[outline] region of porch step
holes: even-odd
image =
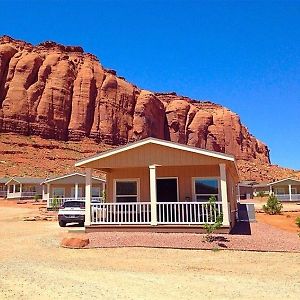
[[[196,225],[198,226],[193,225],[189,226],[185,225],[158,225],[156,226],[142,225],[91,225],[85,228],[86,232],[148,232],[171,233],[205,233],[206,231],[202,225]],[[223,226],[215,232],[218,233],[225,233],[225,234],[230,232],[230,226]]]

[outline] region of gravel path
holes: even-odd
[[[203,234],[169,233],[159,233],[145,232],[141,233],[137,232],[107,232],[89,233],[87,234],[90,240],[89,248],[102,247],[149,247],[187,249],[213,249],[217,248],[224,249],[240,250],[263,251],[275,251],[300,252],[300,239],[296,234],[277,229],[274,227],[266,224],[258,223],[251,223],[251,235],[236,234],[232,235],[225,234],[214,235],[215,241],[211,243],[205,242]]]

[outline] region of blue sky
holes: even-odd
[[[65,44],[82,46],[86,51],[97,55],[104,67],[116,69],[119,75],[143,88],[154,91],[175,91],[180,94],[196,99],[206,99],[224,105],[240,115],[243,122],[254,135],[270,147],[272,163],[300,170],[300,1],[181,1],[177,0],[161,1],[44,1],[0,1],[0,35],[6,34],[35,44],[47,40],[52,40]]]

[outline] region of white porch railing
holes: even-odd
[[[290,195],[288,194],[275,194],[275,196],[278,200],[285,201],[300,201],[300,194],[291,194],[291,198],[290,200]]]
[[[1,198],[5,198],[7,194],[7,191],[0,191],[0,196]]]
[[[38,192],[26,191],[22,191],[21,193],[21,197],[34,197],[37,193]]]
[[[159,202],[157,205],[157,224],[161,225],[164,224],[174,224],[172,225],[183,224],[187,225],[192,224],[197,224],[214,223],[218,215],[222,214],[222,202],[217,202],[214,207],[208,202]],[[95,225],[98,224],[113,224],[117,225],[128,224],[132,225],[147,224],[151,223],[151,202],[132,202],[130,203],[107,203],[91,204],[91,224]]]
[[[120,225],[125,224],[130,224],[134,225],[143,224],[151,224],[151,206],[150,202],[135,202],[133,203],[109,203],[91,204],[91,224],[116,224]]]
[[[85,197],[78,197],[76,200],[75,197],[70,197],[68,198],[48,198],[47,203],[47,208],[52,208],[54,206],[62,206],[64,202],[68,201],[77,200],[81,201],[85,201]],[[92,197],[92,201],[96,201],[103,202],[103,198],[101,197]],[[56,205],[53,204],[55,203]]]
[[[222,202],[216,202],[215,205],[212,205],[208,202],[161,202],[157,204],[158,212],[157,216],[158,220],[158,224],[197,224],[214,223],[218,215],[222,214]]]
[[[7,198],[9,199],[20,198],[32,198],[38,193],[36,192],[23,191],[21,192],[22,191],[16,192],[9,192],[8,190],[7,194]]]

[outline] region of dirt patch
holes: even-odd
[[[295,224],[296,217],[300,217],[300,211],[298,212],[285,212],[280,215],[270,215],[263,213],[257,213],[256,215],[257,221],[263,223],[268,224],[280,229],[291,232],[295,233],[300,232],[300,228]]]

